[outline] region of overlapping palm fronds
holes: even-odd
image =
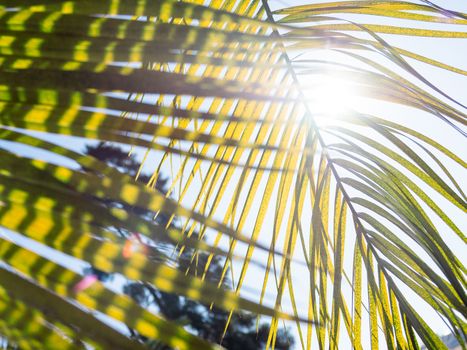
[[[267,1],[83,0],[3,0],[0,5],[0,224],[5,230],[0,239],[0,334],[22,348],[91,348],[136,349],[146,347],[112,326],[123,323],[140,334],[179,349],[204,349],[220,347],[204,341],[99,282],[80,292],[73,289],[81,278],[64,257],[85,261],[105,272],[117,272],[131,280],[147,281],[164,292],[172,292],[234,312],[242,309],[272,319],[268,347],[274,347],[276,334],[283,321],[294,324],[302,348],[417,349],[423,344],[432,350],[445,348],[425,317],[425,309],[438,314],[461,343],[467,332],[466,270],[452,243],[465,247],[466,240],[461,224],[465,221],[466,199],[459,177],[465,176],[466,156],[403,121],[415,112],[465,141],[466,107],[448,95],[412,64],[416,62],[465,77],[466,71],[390,44],[386,33],[411,37],[466,38],[466,15],[425,1],[367,1],[323,2],[274,10]],[[332,124],[319,124],[303,80],[326,71],[341,72],[368,98],[402,105],[404,115],[395,118],[350,109]],[[232,271],[232,292],[200,277],[186,275],[166,263],[152,261],[143,251],[123,257],[124,241],[115,231],[136,232],[155,242],[166,241],[225,258],[224,276]],[[80,153],[75,146],[84,140],[113,142],[137,147],[154,174],[147,187],[94,158]],[[163,226],[122,209],[129,206],[181,218],[183,230]],[[171,168],[173,198],[152,190],[160,172]],[[380,18],[450,26],[445,30],[376,23]],[[334,50],[354,62],[323,62],[312,55],[322,49]],[[347,15],[362,15],[363,24]],[[106,200],[122,205],[104,206]]]

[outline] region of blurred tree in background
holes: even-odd
[[[202,338],[214,343],[222,342],[222,346],[230,350],[245,350],[264,349],[269,332],[269,324],[257,324],[256,316],[248,313],[233,314],[227,330],[224,336],[225,326],[228,320],[229,313],[214,306],[211,311],[209,305],[205,305],[176,294],[167,293],[159,290],[149,283],[136,281],[127,281],[123,288],[123,292],[128,295],[145,308],[155,307],[164,317],[185,326]],[[208,259],[209,255],[203,252],[195,252],[193,248],[186,247],[180,254],[180,248],[175,245],[164,242],[157,242],[156,246],[151,246],[152,259],[173,260],[178,269],[194,276],[202,276]],[[95,146],[87,145],[84,152],[133,177],[137,175],[140,165],[133,154],[130,155],[121,148],[102,142]],[[219,257],[214,257],[210,265],[205,278],[214,283],[218,283],[222,275],[223,263]],[[293,349],[294,339],[288,332],[282,329],[278,331],[275,348],[281,350]],[[169,224],[169,218],[152,212],[139,210],[138,215],[150,219],[154,218],[159,225],[170,225],[181,230],[176,217]],[[131,336],[141,341],[152,345],[158,349],[171,349],[159,342],[150,340],[130,328]],[[92,267],[85,269],[86,275],[95,274],[99,280],[104,282],[113,279],[111,275]],[[158,177],[153,188],[166,195],[168,178]],[[150,182],[151,176],[142,172],[138,177],[138,181],[145,184]],[[226,277],[222,283],[222,288],[228,288],[230,280]],[[124,209],[131,211],[136,209],[128,207]]]

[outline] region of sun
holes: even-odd
[[[305,80],[305,88],[307,92],[307,102],[316,122],[320,126],[336,123],[338,119],[343,119],[345,115],[358,108],[361,103],[359,86],[346,75],[337,73],[325,72],[311,75]]]

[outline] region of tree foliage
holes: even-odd
[[[267,324],[256,325],[256,319],[254,315],[240,312],[236,314],[229,321],[229,313],[216,307],[211,308],[196,301],[188,299],[172,293],[163,292],[147,282],[134,281],[128,280],[123,286],[122,292],[129,296],[144,308],[153,307],[164,317],[192,330],[200,337],[214,343],[221,342],[223,347],[230,350],[240,349],[247,350],[263,349],[266,343],[269,332],[269,328]],[[196,252],[189,248],[181,251],[180,247],[155,241],[152,250],[151,258],[175,264],[178,270],[192,276],[201,276],[210,256],[203,252],[198,253],[196,261],[191,258]],[[86,146],[85,154],[90,155],[128,175],[134,177],[138,173],[139,163],[134,156],[124,152],[121,148],[108,144],[100,143],[96,146]],[[219,257],[215,257],[209,265],[205,279],[213,283],[220,283],[222,274],[223,264]],[[177,225],[178,220],[164,217],[155,213],[140,211],[137,215],[151,219],[154,218],[158,224],[175,228],[181,230]],[[282,329],[276,340],[276,349],[283,350],[291,349],[294,343],[292,336]],[[130,329],[131,336],[159,350],[170,349],[154,339],[148,339]],[[85,275],[95,275],[99,281],[107,281],[112,279],[112,275],[89,266],[85,271]],[[156,181],[155,190],[167,195],[167,180],[160,177]],[[138,176],[138,181],[144,183],[149,182],[150,176],[143,173]],[[223,288],[228,288],[229,282],[227,278],[221,282]],[[124,209],[129,212],[133,209],[129,207]]]

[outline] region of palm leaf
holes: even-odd
[[[272,11],[267,1],[189,1],[105,0],[101,1],[7,0],[0,5],[0,201],[0,225],[64,255],[87,262],[106,272],[117,272],[129,279],[147,281],[163,291],[174,292],[232,313],[245,310],[271,318],[267,347],[274,348],[278,327],[294,325],[302,347],[375,349],[385,342],[388,348],[417,349],[419,342],[432,349],[445,348],[425,318],[422,305],[439,315],[461,343],[467,332],[466,270],[461,258],[452,248],[452,241],[465,245],[466,238],[461,225],[467,206],[459,175],[467,166],[462,156],[439,136],[431,137],[401,120],[353,109],[338,117],[333,125],[320,125],[304,81],[329,72],[343,75],[364,97],[397,105],[402,114],[416,112],[465,141],[465,106],[431,81],[424,71],[415,69],[412,60],[452,74],[467,75],[465,70],[391,44],[392,35],[435,38],[465,38],[466,15],[423,1],[348,1],[307,4]],[[78,296],[70,292],[81,277],[46,251],[33,252],[24,241],[1,240],[0,294],[0,333],[23,348],[83,348],[145,348],[86,310],[98,312],[178,349],[215,347],[98,283]],[[194,249],[193,263],[200,252],[211,254],[201,276],[186,275],[169,265],[171,261],[155,262],[141,252],[126,260],[122,256],[124,242],[114,231],[139,232],[153,242],[167,242]],[[72,137],[121,143],[138,149],[143,155],[142,167],[151,167],[153,175],[147,187],[62,141]],[[182,228],[165,227],[121,209],[129,206],[182,219]],[[176,200],[152,190],[160,172],[172,170],[170,192],[176,193]],[[205,280],[209,265],[216,256],[224,258],[224,269],[218,285]],[[342,60],[334,62],[312,56],[324,48],[339,53]],[[219,288],[230,270],[233,291]],[[447,25],[441,29],[414,26],[420,23]],[[255,294],[245,294],[253,280]],[[360,14],[363,24],[349,19]],[[104,201],[120,204],[110,209]],[[377,22],[383,16],[390,24]]]

